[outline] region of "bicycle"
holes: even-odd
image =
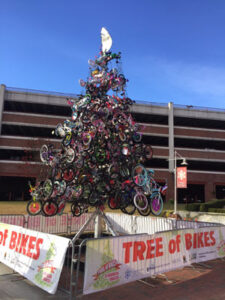
[[[32,201],[31,199],[27,204],[27,210],[28,214],[34,216],[40,214],[42,209],[42,201],[40,200],[41,198],[41,189],[38,190],[36,185],[33,187],[29,181],[28,185],[29,184],[30,189],[29,191],[32,197]]]

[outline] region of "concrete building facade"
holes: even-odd
[[[167,182],[169,187],[166,200],[174,199],[174,155],[175,151],[188,160],[188,189],[178,189],[178,202],[205,202],[215,198],[225,198],[225,110],[201,108],[199,107],[175,105],[171,102],[167,104],[138,102],[131,107],[134,119],[144,127],[143,138],[144,143],[153,146],[153,157],[145,166],[154,169],[156,174],[156,179],[160,182]],[[40,161],[39,152],[41,145],[47,142],[59,146],[61,141],[51,134],[55,126],[71,116],[71,111],[66,102],[67,97],[76,99],[76,95],[9,88],[2,84],[0,88],[0,200],[11,200],[28,199],[28,180],[34,181],[41,176],[45,176],[47,170]],[[178,160],[177,167],[180,161]]]

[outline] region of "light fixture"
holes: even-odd
[[[183,158],[183,160],[181,164],[182,165],[188,165],[187,160],[186,162],[186,158]]]

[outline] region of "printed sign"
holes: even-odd
[[[69,239],[53,235],[30,230],[21,227],[3,223],[0,223],[0,261],[25,277],[41,288],[52,294],[56,292],[68,245],[70,240]]]
[[[146,234],[87,240],[84,285],[84,294],[92,293],[103,290],[140,279],[186,266],[198,262],[214,259],[225,256],[225,227],[206,227],[208,228],[177,230],[179,231],[171,231],[150,235]]]
[[[187,188],[187,167],[177,167],[177,188]]]

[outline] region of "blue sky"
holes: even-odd
[[[191,105],[220,108],[225,109],[225,0],[116,0],[112,1],[96,0],[63,0],[0,0],[0,82],[12,87],[26,88],[67,93],[80,93],[81,89],[78,82],[80,78],[85,79],[88,75],[88,59],[93,59],[99,52],[101,43],[100,36],[101,27],[106,27],[113,39],[112,52],[122,51],[122,62],[124,74],[129,80],[127,91],[129,97],[135,100],[164,103],[172,101],[176,104]]]

